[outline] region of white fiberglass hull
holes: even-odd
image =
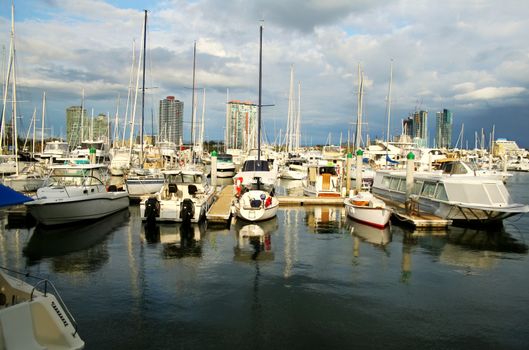
[[[39,199],[25,203],[30,214],[40,223],[46,225],[52,225],[65,224],[85,220],[101,218],[121,210],[127,208],[129,204],[128,192],[105,192],[71,197],[47,198]]]
[[[270,219],[276,216],[279,205],[279,200],[275,197],[271,197],[267,192],[259,190],[250,190],[242,195],[236,202],[234,206],[236,216],[241,219],[254,222],[257,221],[262,221]]]
[[[347,198],[344,202],[347,213],[348,216],[357,221],[376,227],[381,228],[385,227],[388,223],[392,212],[384,207],[372,207],[365,205],[356,205],[354,201],[349,198]]]
[[[164,178],[147,178],[145,179],[127,179],[126,184],[127,190],[130,196],[139,196],[149,194],[154,194],[160,190],[164,183]]]
[[[168,199],[168,200],[159,200],[159,214],[154,220],[158,222],[182,222],[181,211],[183,199]],[[191,199],[194,207],[194,214],[190,221],[193,223],[197,223],[205,219],[207,211],[208,211],[214,200],[213,190],[211,193],[202,198]],[[140,202],[140,215],[142,220],[144,221],[148,220],[145,212],[147,200]]]

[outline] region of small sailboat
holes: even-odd
[[[359,192],[359,193],[350,197],[345,199],[344,202],[348,216],[357,221],[376,227],[383,228],[388,224],[391,214],[391,210],[387,208],[385,202],[375,197],[369,192]]]

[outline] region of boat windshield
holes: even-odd
[[[255,160],[248,160],[244,163],[243,170],[244,171],[269,171],[269,165],[267,160],[259,160],[261,161]]]
[[[59,168],[53,170],[50,176],[50,180],[52,184],[55,184],[69,186],[82,186],[97,185],[102,184],[102,175],[98,169],[69,169]]]
[[[319,174],[326,174],[337,175],[336,170],[337,169],[333,166],[326,166],[324,167],[320,167],[319,170]]]
[[[233,156],[230,154],[220,154],[222,155],[218,155],[217,160],[220,162],[232,162],[233,160]]]
[[[177,174],[171,174],[167,175],[167,182],[170,183],[180,184],[187,183],[201,183],[202,181],[202,176],[197,174],[184,174],[181,173]]]

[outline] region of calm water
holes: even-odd
[[[132,206],[127,210],[95,223],[57,229],[23,228],[4,211],[0,212],[0,264],[49,278],[54,282],[79,324],[79,330],[89,349],[323,349],[358,348],[526,349],[529,345],[529,215],[506,221],[503,228],[491,232],[453,227],[443,232],[416,232],[394,225],[385,230],[374,229],[348,220],[342,208],[330,207],[281,208],[276,219],[256,225],[233,224],[230,228],[198,226],[188,229],[175,225],[162,225],[146,230],[139,219],[139,206]],[[516,201],[529,203],[529,174],[516,174],[508,186]],[[261,238],[249,239],[244,235],[261,233]]]

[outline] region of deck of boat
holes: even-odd
[[[383,199],[387,207],[391,208],[393,216],[399,221],[403,223],[411,225],[418,229],[443,229],[448,226],[452,224],[452,220],[444,219],[441,218],[432,214],[421,212],[419,207],[414,208],[410,211],[407,211],[404,204],[397,202]]]

